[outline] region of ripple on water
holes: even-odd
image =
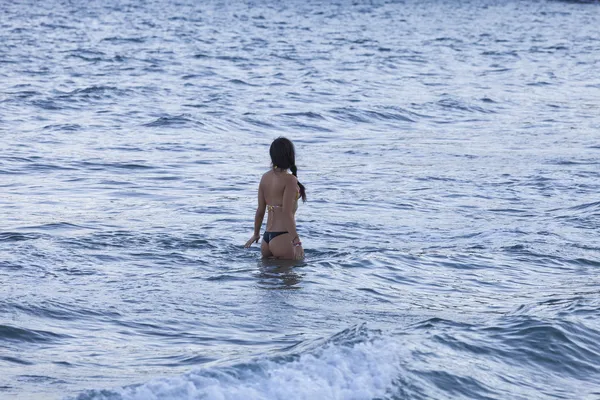
[[[22,343],[20,342],[33,343],[51,343],[71,338],[71,336],[64,334],[60,334],[43,330],[37,330],[21,328],[9,325],[0,325],[0,340],[9,342]]]
[[[180,115],[178,116],[160,117],[154,121],[144,124],[144,126],[149,127],[176,127],[199,126],[204,125],[199,121],[193,120],[188,117],[190,116]]]

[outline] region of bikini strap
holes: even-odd
[[[267,205],[266,207],[268,212],[274,211],[276,207],[277,208],[281,207],[282,206],[274,205]]]

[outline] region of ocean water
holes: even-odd
[[[45,2],[0,0],[0,399],[142,400],[161,399],[600,399],[600,2],[531,0],[277,1],[109,0],[105,1],[51,0]],[[297,220],[307,259],[294,265],[261,261],[259,247],[242,248],[252,233],[258,179],[269,168],[268,145],[281,134],[295,141],[300,181],[306,185],[308,202],[299,206]]]

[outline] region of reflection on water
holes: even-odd
[[[304,264],[304,260],[292,260],[270,259],[261,259],[258,263],[259,272],[257,275],[259,286],[266,289],[300,289],[301,275],[295,271]]]

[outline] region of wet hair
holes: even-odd
[[[293,175],[297,178],[297,168],[295,164],[295,151],[293,143],[288,139],[284,137],[279,137],[272,142],[269,152],[273,166],[279,168],[286,170],[286,169],[290,169]],[[298,180],[298,185],[300,189],[300,194],[304,203],[306,199],[305,187]]]

